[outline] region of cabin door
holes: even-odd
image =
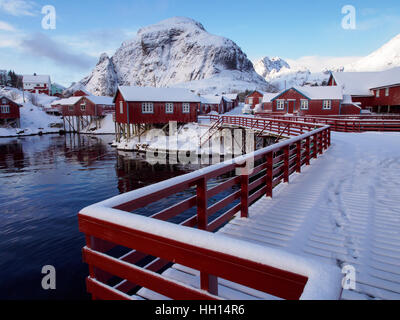
[[[295,112],[295,102],[297,101],[293,101],[289,100],[287,102],[288,106],[287,104],[287,113],[292,114]]]

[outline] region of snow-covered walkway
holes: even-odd
[[[400,299],[400,133],[389,134],[371,133],[358,134],[332,133],[332,146],[328,152],[305,169],[302,174],[293,176],[290,183],[278,186],[272,199],[263,198],[249,208],[250,219],[235,219],[219,231],[227,235],[268,246],[276,247],[301,255],[316,257],[326,262],[341,266],[349,264],[356,268],[356,291],[344,290],[343,299],[377,298],[382,299]]]

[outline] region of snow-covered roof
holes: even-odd
[[[199,97],[201,98],[200,99],[202,104],[220,104],[222,100],[223,97],[222,96],[214,95],[203,95]]]
[[[344,94],[347,94],[355,96],[372,96],[371,89],[395,85],[400,83],[400,67],[384,71],[376,72],[336,72],[332,73],[332,77],[333,76],[338,86],[342,87]]]
[[[11,99],[5,96],[0,96],[0,103],[3,98],[8,100],[9,101],[10,101],[15,104],[21,107],[22,107],[22,105],[17,103]]]
[[[190,90],[178,88],[166,88],[144,87],[123,86],[119,86],[118,88],[122,95],[125,101],[135,102],[200,102],[200,97],[190,91]]]
[[[265,93],[263,97],[262,103],[267,103],[271,102],[272,99],[278,95],[278,93]]]
[[[26,83],[50,83],[50,76],[48,75],[23,75],[23,82]]]
[[[97,96],[89,95],[91,96],[86,96],[86,98],[94,103],[94,104],[99,105],[113,105],[113,99],[112,97],[104,96]]]
[[[51,103],[51,106],[60,105],[72,105],[76,103],[81,99],[84,97],[71,97],[69,98],[57,100]]]
[[[236,100],[238,98],[238,94],[224,94],[223,97],[225,97],[231,100]]]
[[[322,100],[326,99],[335,100],[342,100],[343,98],[343,92],[341,88],[336,86],[305,86],[301,87],[297,86],[293,88],[301,93],[302,93],[307,97],[312,100]]]

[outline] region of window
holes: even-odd
[[[247,104],[253,104],[253,99],[251,96],[249,99],[248,97],[248,101],[249,103]]]
[[[182,108],[182,112],[185,113],[190,113],[190,104],[188,103],[183,103]]]
[[[282,100],[277,100],[277,110],[284,110],[284,102],[286,101]]]
[[[85,104],[81,104],[81,111],[86,111],[86,105]]]
[[[309,108],[309,101],[307,100],[301,100],[301,110],[308,110]]]
[[[1,106],[1,113],[8,114],[6,113],[10,113],[10,107],[7,105],[3,106]]]
[[[380,91],[379,88],[376,92],[376,97],[378,97],[379,99],[380,95]]]
[[[174,104],[172,103],[166,103],[165,108],[165,112],[168,114],[173,114],[174,112]]]
[[[259,104],[261,104],[263,100],[262,96],[260,99],[259,97]]]
[[[389,88],[386,88],[385,91],[385,95],[386,97],[389,96]]]
[[[332,106],[331,100],[324,100],[323,103],[323,110],[330,110]]]
[[[123,101],[120,101],[120,114],[123,114],[124,112]]]
[[[74,110],[74,106],[70,105],[68,108],[70,112],[73,112]]]
[[[7,102],[7,100],[6,99],[2,99],[2,104],[6,104]]]
[[[146,103],[142,103],[142,113],[145,114],[149,114],[154,113],[154,108],[153,103],[145,102]]]

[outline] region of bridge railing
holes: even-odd
[[[277,252],[270,252],[266,248],[254,247],[246,242],[236,242],[213,233],[239,213],[242,218],[248,217],[249,206],[263,196],[272,197],[274,187],[283,182],[289,182],[291,173],[300,173],[303,166],[310,164],[310,160],[323,153],[330,146],[330,127],[325,126],[238,158],[218,164],[112,198],[84,209],[78,214],[80,231],[86,234],[86,246],[83,250],[84,261],[88,264],[90,275],[87,279],[87,289],[95,299],[132,299],[132,295],[140,288],[147,288],[170,298],[179,299],[212,299],[218,297],[218,277],[285,299],[295,299],[308,297],[310,287],[320,286],[313,277],[313,263],[307,268],[300,267],[288,268],[274,263]],[[178,263],[201,272],[199,288],[195,288],[164,277],[159,273],[174,264]],[[148,217],[141,216],[138,211],[163,199],[182,194],[185,190],[191,195],[184,199],[179,195],[176,203]],[[331,298],[339,298],[337,287],[332,284],[321,289]],[[171,223],[179,217],[179,224]],[[296,261],[301,257],[291,257]],[[288,264],[295,266],[297,262]]]
[[[266,115],[260,113],[255,116],[257,117],[271,119],[293,121],[297,121],[311,123],[316,123],[331,126],[332,131],[343,132],[365,132],[369,131],[390,132],[400,131],[400,117],[396,116],[360,116],[358,119],[357,116],[334,116],[330,117],[308,116],[274,116],[270,114]]]

